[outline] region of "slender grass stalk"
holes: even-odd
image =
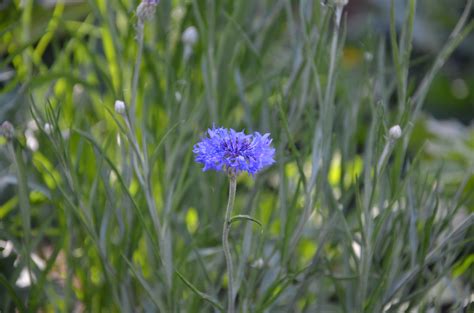
[[[132,130],[135,124],[136,108],[136,103],[138,88],[139,76],[139,72],[142,58],[144,41],[144,23],[143,19],[139,18],[136,26],[137,42],[137,54],[135,62],[133,75],[132,82],[132,88],[130,104],[130,117],[131,128]]]
[[[163,256],[166,278],[168,294],[170,305],[172,305],[171,293],[173,268],[171,260],[171,252],[166,249],[166,229],[161,222],[158,213],[155,199],[153,195],[153,187],[150,172],[150,165],[144,132],[142,129],[143,140],[140,146],[136,129],[136,108],[138,92],[138,86],[140,75],[140,68],[142,59],[144,42],[144,32],[145,22],[153,18],[157,2],[151,1],[144,1],[137,7],[137,14],[138,20],[136,25],[137,45],[137,52],[132,79],[132,88],[129,112],[124,117],[127,128],[126,135],[132,147],[130,156],[133,168],[137,177],[138,181],[144,192],[146,202],[158,239],[160,252]]]
[[[342,13],[344,6],[344,4],[336,4],[334,16],[334,25],[333,34],[331,42],[330,57],[328,75],[328,83],[326,87],[325,98],[324,98],[326,106],[329,106],[332,100],[335,87],[334,77],[335,73],[336,66],[336,62],[338,55],[338,48],[339,34],[341,21]]]
[[[229,178],[229,195],[228,202],[226,210],[224,223],[223,228],[222,241],[223,247],[226,263],[228,275],[228,300],[227,313],[234,313],[235,311],[233,284],[233,266],[231,254],[229,246],[228,239],[231,223],[231,213],[233,209],[235,197],[236,189],[236,176],[230,173]]]
[[[13,138],[9,143],[9,148],[11,152],[17,172],[18,186],[19,203],[24,234],[22,250],[24,260],[30,281],[33,281],[33,276],[31,256],[32,248],[31,223],[31,209],[29,199],[29,193],[27,179],[28,181],[26,165],[24,161],[21,148],[15,143]]]
[[[340,28],[343,9],[346,3],[343,1],[336,3],[334,15],[334,23],[329,54],[329,59],[328,80],[324,96],[324,101],[322,104],[322,112],[320,122],[314,127],[313,151],[314,155],[313,164],[313,170],[311,177],[310,184],[304,186],[305,194],[305,207],[291,238],[288,256],[292,254],[302,235],[305,226],[311,214],[313,207],[314,198],[312,194],[313,189],[316,184],[316,180],[319,172],[319,168],[317,159],[321,153],[324,160],[329,160],[331,151],[331,136],[333,125],[334,107],[334,94],[336,83],[336,67],[339,56],[339,46]],[[322,162],[321,173],[322,177],[326,177],[329,169],[328,162]],[[325,137],[325,141],[320,139]],[[318,135],[322,132],[322,136]]]
[[[400,138],[401,134],[401,129],[398,125],[394,125],[389,131],[388,138],[378,162],[377,167],[377,175],[380,175],[381,171],[387,160],[393,148],[396,141]]]

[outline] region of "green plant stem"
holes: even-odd
[[[159,250],[164,256],[165,270],[168,290],[172,290],[172,264],[166,260],[171,259],[170,255],[165,248],[165,240],[166,234],[158,216],[156,202],[153,196],[153,188],[151,180],[149,161],[147,153],[144,131],[142,131],[143,137],[141,148],[138,139],[136,128],[136,107],[138,92],[138,85],[140,73],[140,68],[142,59],[144,42],[144,33],[145,21],[139,17],[136,25],[137,45],[137,52],[132,79],[132,87],[130,103],[130,109],[125,119],[128,130],[127,136],[132,146],[132,151],[130,156],[132,161],[132,165],[138,180],[145,194],[145,198],[151,218],[159,240]],[[133,152],[135,152],[138,164],[134,162],[134,156]]]
[[[230,182],[229,187],[229,195],[228,202],[225,215],[225,219],[223,228],[222,241],[223,247],[226,263],[228,275],[228,300],[227,313],[235,313],[234,304],[233,279],[233,265],[232,261],[231,254],[228,242],[228,237],[230,229],[231,223],[230,219],[231,213],[233,209],[235,197],[236,189],[236,176],[231,174],[229,177]]]
[[[130,122],[133,128],[135,124],[136,112],[136,102],[138,86],[139,76],[139,71],[141,63],[143,51],[144,39],[144,22],[139,18],[136,27],[137,41],[138,49],[134,69],[132,81],[132,88],[130,106]]]
[[[388,139],[385,145],[382,153],[379,159],[377,166],[377,175],[380,175],[381,172],[384,165],[385,165],[386,161],[390,154],[392,150],[395,143],[395,141],[391,139]]]
[[[21,214],[21,218],[23,226],[23,233],[24,233],[22,249],[21,249],[28,274],[30,280],[33,280],[31,256],[32,249],[31,226],[31,209],[29,199],[28,181],[26,165],[22,154],[22,150],[19,144],[14,139],[9,142],[9,146],[17,172],[19,205]]]

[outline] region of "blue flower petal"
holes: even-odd
[[[236,174],[243,172],[247,172],[253,176],[264,168],[274,163],[274,157],[275,149],[271,146],[272,140],[269,133],[262,135],[257,132],[251,135],[246,135],[243,131],[237,132],[233,129],[217,128],[215,126],[207,131],[208,137],[203,137],[200,142],[194,145],[193,150],[195,157],[195,161],[204,165],[203,171],[211,170],[222,171],[229,173]]]

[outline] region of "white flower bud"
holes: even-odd
[[[175,94],[175,98],[177,102],[181,102],[182,98],[182,94],[178,91],[176,91]]]
[[[398,125],[393,125],[389,130],[389,139],[394,140],[396,140],[400,138],[402,134],[402,130],[400,126]]]
[[[35,120],[31,120],[29,121],[28,121],[27,125],[27,129],[30,129],[35,132],[38,130],[38,126]]]
[[[261,258],[260,258],[256,260],[250,265],[253,267],[259,269],[264,268],[262,267],[266,264],[264,264],[264,260]]]
[[[49,123],[45,123],[44,128],[45,133],[49,135],[49,133],[50,135],[53,129],[52,125]]]
[[[32,151],[37,151],[39,147],[39,143],[36,137],[31,134],[27,135],[26,136],[26,146]]]
[[[373,54],[370,52],[366,51],[364,54],[364,58],[367,62],[371,62],[373,59]]]
[[[120,100],[116,100],[115,103],[114,107],[115,111],[119,114],[124,115],[126,111],[126,107],[124,102]]]
[[[61,134],[62,138],[66,140],[70,138],[70,130],[68,129],[61,131]]]
[[[192,26],[188,27],[187,27],[182,34],[182,42],[186,45],[193,46],[197,43],[199,36],[196,27]]]

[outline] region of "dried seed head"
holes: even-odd
[[[14,135],[14,128],[12,124],[8,121],[5,121],[1,124],[0,129],[0,135],[4,136],[5,138],[9,140],[13,139]]]
[[[159,0],[143,0],[139,5],[137,8],[137,15],[140,21],[143,22],[147,20],[151,20],[154,16],[155,12],[155,9],[159,2]]]

